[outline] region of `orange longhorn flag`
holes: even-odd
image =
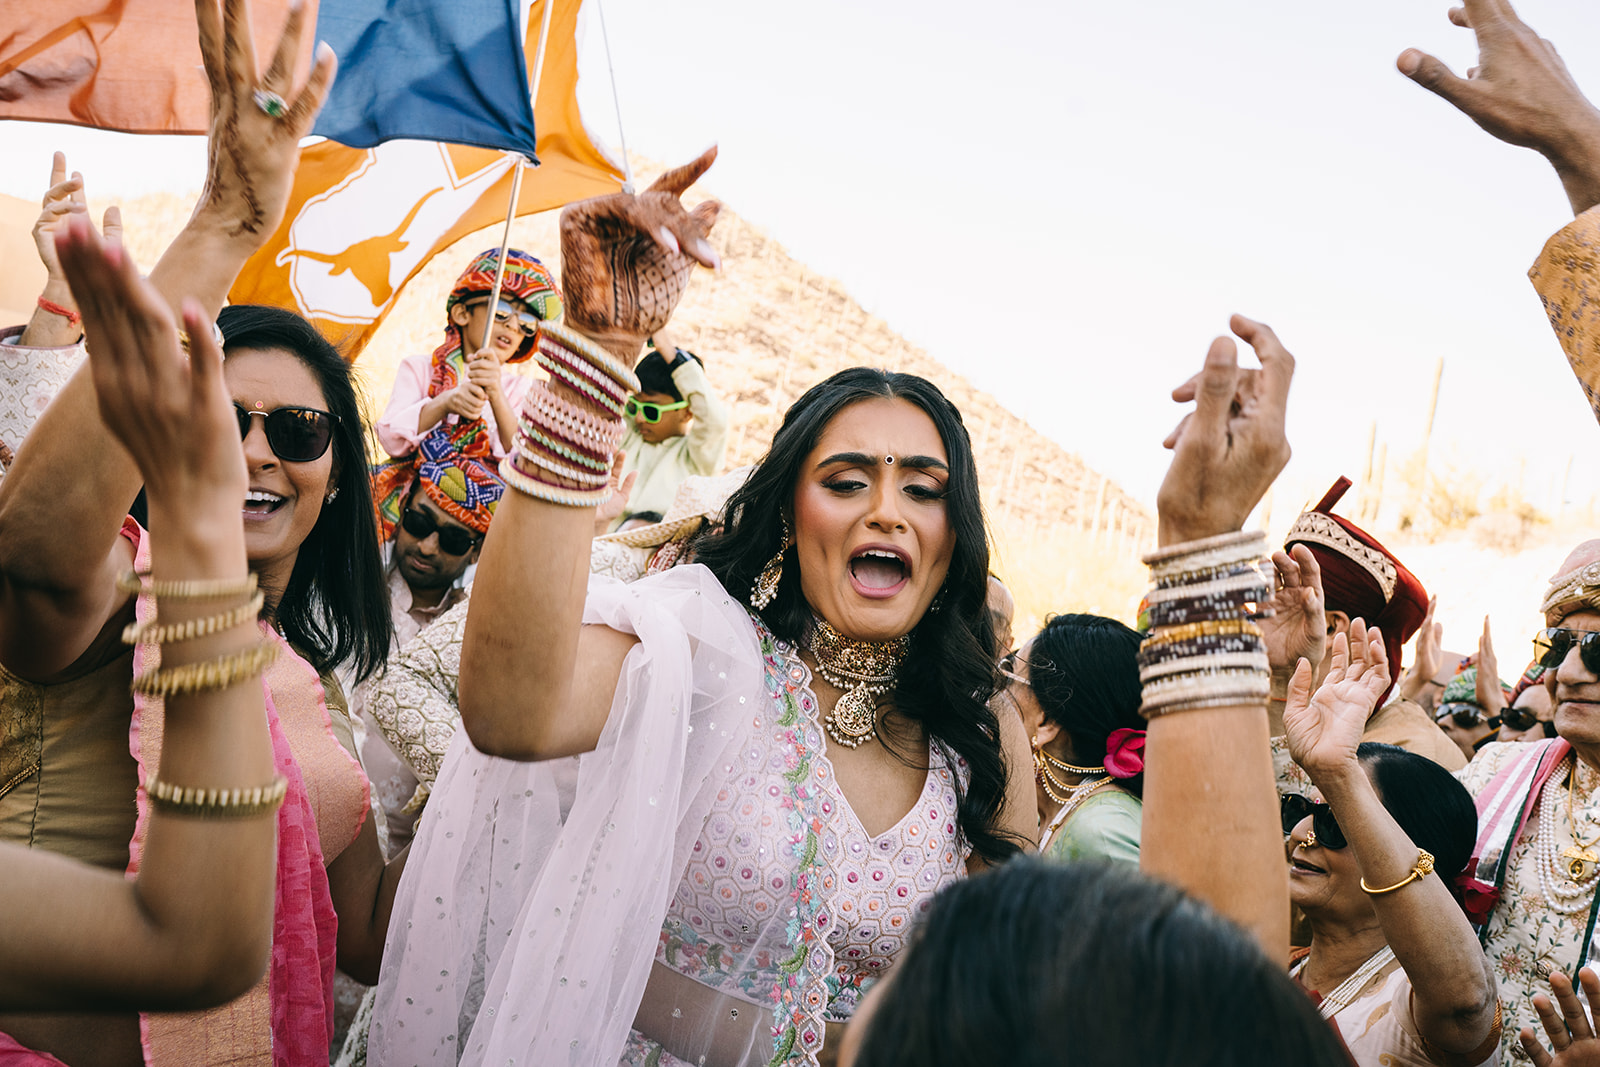
[[[0,23],[0,118],[65,123],[135,133],[205,134],[209,120],[209,94],[201,58],[193,0],[118,0],[94,4],[81,0],[18,0],[6,3]],[[290,0],[253,0],[250,19],[261,65],[265,66],[289,10]],[[308,71],[314,42],[307,33],[298,63],[299,79]],[[317,9],[315,0],[308,0],[307,15],[314,26]]]
[[[298,309],[353,359],[370,339],[406,285],[435,254],[473,231],[504,222],[517,160],[494,150],[418,141],[390,141],[371,149],[356,149],[325,141],[303,148],[285,218],[266,246],[247,262],[229,294],[230,302],[270,304]],[[538,0],[529,15],[526,48],[531,70],[546,1],[554,3],[535,115],[540,166],[525,170],[517,214],[539,213],[581,199],[618,191],[622,179],[616,167],[594,144],[583,125],[576,100],[578,0]]]

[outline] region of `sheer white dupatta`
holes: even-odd
[[[627,656],[608,722],[596,750],[580,758],[576,799],[563,826],[551,765],[495,759],[475,750],[461,730],[451,744],[417,833],[391,921],[371,1034],[370,1059],[375,1064],[615,1065],[644,992],[665,914],[717,789],[725,779],[763,691],[763,661],[754,628],[743,607],[701,566],[690,564],[630,585],[593,577],[583,620],[638,635],[641,643]]]

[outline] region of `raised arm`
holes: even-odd
[[[1505,142],[1537,151],[1551,163],[1563,185],[1576,216],[1600,202],[1600,113],[1579,90],[1552,43],[1541,37],[1517,16],[1508,0],[1463,0],[1465,6],[1449,9],[1450,22],[1475,32],[1480,58],[1464,78],[1456,76],[1442,61],[1417,49],[1406,49],[1396,61],[1401,72],[1458,108],[1488,133]]]
[[[1252,932],[1270,958],[1285,959],[1288,953],[1289,898],[1265,707],[1268,685],[1264,653],[1259,672],[1260,698],[1239,699],[1224,706],[1194,708],[1158,715],[1150,719],[1145,753],[1141,869],[1181,887]],[[1200,373],[1172,393],[1176,401],[1197,403],[1166,442],[1175,455],[1158,495],[1159,543],[1165,549],[1239,531],[1291,453],[1284,432],[1285,408],[1295,360],[1267,326],[1234,315],[1230,328],[1256,350],[1261,370],[1240,369],[1233,340],[1216,338]]]
[[[39,681],[58,676],[82,657],[127,603],[114,581],[127,562],[117,533],[142,481],[130,454],[101,420],[87,368],[76,373],[41,417],[0,487],[0,662],[22,676]],[[209,325],[242,264],[274,231],[286,207],[300,137],[308,131],[330,83],[335,65],[331,53],[322,48],[306,85],[296,93],[291,84],[293,63],[305,28],[303,8],[293,7],[268,72],[260,77],[243,0],[195,0],[200,42],[213,99],[207,182],[194,215],[151,273],[152,284],[173,310],[185,298],[197,301]],[[294,102],[283,117],[271,117],[253,103],[257,88],[278,92]]]
[[[482,551],[463,642],[459,697],[463,722],[475,746],[489,754],[520,759],[544,759],[592,750],[606,721],[623,661],[635,639],[607,628],[581,626],[596,510],[588,492],[577,506],[552,501],[582,483],[552,476],[555,488],[510,492],[502,499]],[[565,326],[630,371],[650,334],[665,323],[684,292],[695,262],[714,267],[718,260],[706,239],[719,206],[708,200],[687,213],[678,198],[713,162],[714,148],[687,166],[664,174],[642,195],[617,194],[571,205],[562,213],[562,287],[566,303]],[[550,394],[599,426],[613,426],[612,416],[590,397],[556,379]],[[529,486],[512,474],[512,488]]]
[[[248,813],[211,806],[210,818],[175,812],[170,804],[154,801],[139,877],[134,881],[45,852],[6,846],[0,859],[0,907],[8,933],[0,939],[0,1006],[30,1009],[101,1007],[164,1009],[212,1007],[242,993],[258,979],[268,959],[274,901],[275,802]],[[210,315],[192,303],[185,308],[184,326],[195,339],[191,364],[180,353],[173,316],[116,243],[104,247],[81,216],[59,243],[91,336],[93,386],[107,430],[131,455],[147,488],[153,541],[151,581],[156,583],[156,624],[161,630],[236,613],[239,620],[196,639],[158,633],[164,674],[251,652],[263,645],[248,592],[243,532],[238,516],[248,483],[219,351],[204,330]],[[271,788],[275,774],[258,671],[245,670],[234,685],[171,694],[165,700],[165,734],[158,779],[173,786],[219,790]],[[201,599],[162,592],[171,582],[222,585],[231,593]]]
[[[1381,634],[1353,620],[1348,640],[1342,633],[1334,638],[1330,672],[1313,696],[1311,665],[1302,662],[1291,681],[1285,721],[1291,754],[1306,771],[1331,808],[1360,867],[1366,885],[1383,888],[1403,884],[1402,890],[1369,895],[1387,942],[1412,983],[1415,1021],[1422,1036],[1435,1048],[1458,1055],[1483,1047],[1494,1025],[1497,1000],[1496,984],[1490,965],[1469,922],[1444,881],[1456,872],[1440,871],[1403,885],[1419,861],[1419,849],[1387,810],[1356,755],[1369,710],[1388,689],[1390,680]]]
[[[53,154],[50,183],[42,202],[42,210],[31,231],[40,259],[46,270],[46,283],[33,313],[17,343],[23,347],[68,347],[77,344],[82,336],[81,319],[55,247],[55,234],[65,231],[67,220],[76,215],[87,213],[83,176],[77,172],[67,177],[65,155],[58,151]],[[105,213],[103,225],[107,240],[121,240],[121,219],[119,209],[113,206]]]

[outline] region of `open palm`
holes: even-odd
[[[1389,686],[1390,678],[1380,630],[1368,630],[1360,619],[1353,620],[1348,638],[1343,633],[1334,637],[1328,674],[1314,694],[1310,690],[1313,674],[1309,663],[1302,659],[1289,683],[1284,717],[1285,734],[1291,758],[1310,774],[1354,759],[1370,712]]]

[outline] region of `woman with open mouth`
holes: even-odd
[[[370,1038],[373,1062],[414,1062],[442,1050],[466,1063],[696,1064],[810,1063],[836,1043],[861,994],[894,962],[913,924],[940,888],[1035,842],[1028,745],[1017,716],[990,711],[996,643],[985,605],[989,559],[971,443],[958,411],[933,384],[914,375],[856,368],[814,386],[789,409],[765,459],[727,504],[727,526],[696,541],[696,562],[625,586],[599,578],[584,588],[594,511],[621,429],[633,362],[680,298],[694,264],[716,261],[706,236],[717,205],[685,211],[677,198],[711,163],[710,153],[637,197],[619,196],[569,206],[562,220],[566,322],[540,325],[553,379],[532,389],[503,472],[510,487],[484,548],[461,655],[459,701],[463,724],[433,786],[397,914]],[[577,796],[562,823],[547,760],[581,756]]]
[[[1382,636],[1355,620],[1348,635],[1334,638],[1332,670],[1313,696],[1309,664],[1302,660],[1290,684],[1284,720],[1289,751],[1320,792],[1320,797],[1283,796],[1283,827],[1290,840],[1290,897],[1311,922],[1312,944],[1292,956],[1291,973],[1312,994],[1361,1067],[1403,1064],[1491,1065],[1500,1063],[1501,1014],[1494,975],[1461,902],[1455,878],[1468,866],[1476,837],[1477,813],[1469,793],[1450,773],[1428,759],[1392,746],[1359,742],[1369,709],[1390,685]]]

